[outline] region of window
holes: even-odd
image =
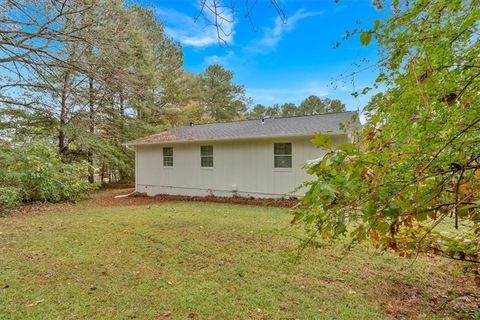
[[[173,147],[164,147],[163,150],[163,166],[166,167],[173,167]]]
[[[213,146],[209,145],[211,146],[201,146],[201,167],[213,167]]]
[[[274,168],[292,168],[292,144],[290,143],[274,143]]]

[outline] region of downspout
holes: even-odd
[[[134,148],[135,156],[135,192],[138,192],[138,157],[137,148]]]
[[[134,144],[133,146],[125,143],[126,144],[123,144],[127,149],[132,150],[133,150],[135,154],[135,191],[133,192],[138,192],[138,154],[136,146]]]

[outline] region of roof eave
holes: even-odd
[[[191,143],[214,142],[232,141],[245,140],[260,140],[264,139],[285,138],[289,138],[312,137],[318,133],[326,134],[334,136],[348,135],[350,132],[345,132],[339,131],[335,132],[331,131],[324,132],[320,132],[307,134],[301,133],[303,134],[277,135],[267,135],[253,136],[231,137],[222,138],[204,139],[176,140],[166,141],[157,141],[153,142],[141,143],[130,142],[123,144],[128,147],[143,146],[153,145],[170,144],[184,144]]]

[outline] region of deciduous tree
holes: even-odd
[[[359,143],[334,146],[327,137],[319,136],[312,141],[329,152],[308,170],[318,178],[308,184],[309,190],[304,197],[302,207],[296,212],[294,221],[302,221],[311,235],[326,238],[336,238],[349,235],[356,242],[368,240],[381,249],[391,249],[403,256],[414,256],[421,252],[429,252],[453,259],[470,262],[477,267],[480,262],[480,94],[480,46],[478,41],[480,10],[478,1],[472,0],[456,1],[430,0],[396,1],[391,2],[391,16],[384,21],[376,21],[370,30],[361,33],[361,42],[366,45],[375,38],[381,48],[380,74],[375,85],[387,88],[383,93],[375,96],[365,110],[367,122],[357,138]],[[385,1],[375,1],[380,10]]]

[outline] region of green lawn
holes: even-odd
[[[0,218],[0,319],[183,319],[187,318],[206,319],[381,319],[395,316],[441,318],[454,311],[447,301],[475,290],[467,280],[452,276],[453,265],[438,259],[422,257],[416,263],[388,254],[375,254],[374,250],[363,246],[347,251],[339,244],[322,244],[319,248],[306,250],[298,262],[294,258],[301,230],[290,227],[288,209],[206,203],[168,203],[153,205],[122,207],[107,207],[88,201],[69,208],[35,215]]]

